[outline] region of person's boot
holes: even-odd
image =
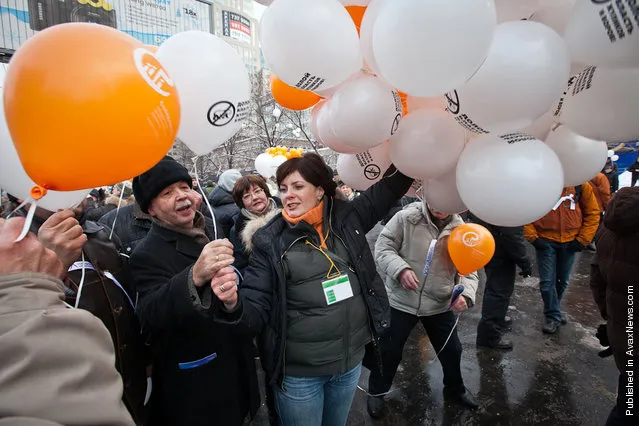
[[[367,401],[367,411],[371,418],[376,419],[380,419],[385,416],[386,409],[385,402],[383,397],[368,396]]]
[[[479,404],[475,397],[467,390],[462,393],[448,393],[444,392],[445,399],[449,401],[463,406],[474,410],[479,408]]]
[[[554,320],[550,319],[546,319],[543,326],[542,327],[542,332],[548,334],[552,334],[556,333],[557,330],[560,324],[560,323]]]
[[[567,316],[565,312],[561,312],[560,315],[561,315],[560,322],[561,325],[566,325],[568,322]]]
[[[477,346],[482,348],[495,349],[506,351],[509,351],[513,349],[513,342],[506,339],[500,338],[498,341],[491,343],[481,341],[477,341]]]

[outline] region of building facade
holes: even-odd
[[[258,34],[258,21],[252,17],[253,0],[0,0],[0,61],[6,62],[17,48],[37,32],[57,24],[71,22],[86,22],[97,23],[115,28],[130,35],[145,44],[158,46],[169,37],[179,32],[191,30],[207,31],[217,35],[237,49],[249,69],[253,71],[259,69],[261,65]]]

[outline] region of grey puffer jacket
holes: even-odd
[[[477,272],[460,277],[448,254],[448,237],[454,228],[464,223],[459,215],[452,215],[450,222],[440,231],[432,222],[422,202],[415,202],[396,214],[387,224],[380,234],[375,247],[375,258],[377,266],[386,277],[385,284],[391,307],[410,314],[421,316],[435,315],[447,311],[454,286],[459,283],[464,286],[463,295],[471,302],[469,306],[474,304],[478,281]],[[406,268],[412,269],[420,280],[420,287],[416,290],[406,290],[399,281],[399,275]],[[432,240],[436,240],[433,257],[427,276],[423,276],[430,245]]]

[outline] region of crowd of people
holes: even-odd
[[[534,274],[528,243],[534,245],[544,317],[541,332],[553,335],[568,320],[562,308],[576,254],[588,248],[596,251],[591,280],[594,298],[607,325],[598,330],[601,343],[610,347],[620,372],[619,395],[623,394],[622,372],[628,360],[624,340],[626,291],[639,270],[639,188],[618,188],[615,171],[607,164],[601,174],[580,186],[566,188],[549,214],[529,225],[509,228],[486,223],[473,215],[444,214],[423,200],[405,198],[413,180],[391,166],[380,181],[358,194],[337,179],[319,156],[308,154],[286,161],[277,169],[275,184],[257,175],[227,169],[202,197],[186,168],[168,156],[128,185],[116,184],[109,194],[96,189],[78,206],[53,213],[37,207],[28,237],[16,243],[29,207],[9,194],[3,201],[4,218],[0,222],[0,353],[1,424],[208,425],[241,425],[255,416],[261,401],[255,357],[260,358],[271,425],[345,426],[363,366],[370,370],[367,407],[371,418],[382,418],[388,410],[384,401],[402,359],[403,348],[413,328],[421,321],[443,369],[444,398],[469,410],[480,406],[464,382],[461,369],[462,346],[456,331],[460,314],[477,304],[479,273],[459,275],[447,251],[448,235],[466,220],[485,226],[495,238],[497,251],[485,269],[487,275],[476,344],[489,350],[511,350],[514,344],[506,337],[512,321],[507,315],[518,267],[524,278]],[[620,398],[610,414],[607,425],[630,425]],[[372,252],[365,235],[380,222],[384,225]]]

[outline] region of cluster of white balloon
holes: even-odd
[[[639,22],[633,0],[274,0],[261,18],[261,40],[264,56],[274,73],[287,84],[328,98],[312,109],[310,127],[314,137],[340,154],[336,167],[342,181],[361,191],[377,181],[392,162],[407,175],[423,181],[424,195],[433,208],[450,214],[468,209],[485,221],[504,226],[515,226],[533,222],[547,213],[560,197],[563,187],[585,183],[601,170],[607,158],[607,141],[627,141],[639,137],[639,121],[634,117],[639,109]],[[359,28],[343,6],[367,7]]]

